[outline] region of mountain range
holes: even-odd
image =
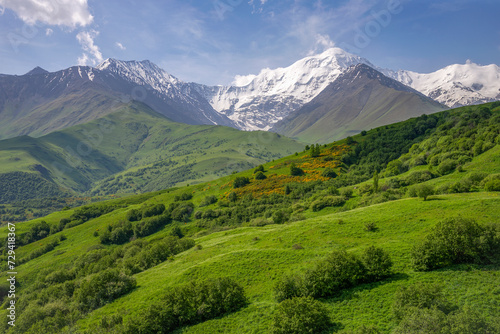
[[[38,67],[24,75],[0,75],[0,139],[24,135],[39,136],[74,125],[84,123],[104,116],[114,111],[120,103],[136,100],[145,103],[154,110],[175,122],[190,124],[212,124],[229,126],[244,130],[260,130],[281,129],[282,125],[274,127],[276,123],[286,121],[287,117],[310,102],[353,66],[364,64],[444,105],[443,108],[488,102],[500,99],[500,68],[496,65],[481,66],[470,62],[464,65],[451,65],[434,73],[422,74],[404,70],[394,71],[376,67],[366,59],[349,53],[339,48],[331,48],[320,54],[304,58],[285,68],[263,69],[258,75],[238,76],[231,86],[213,86],[184,82],[176,78],[149,61],[124,61],[109,59],[95,67],[77,66],[50,73]],[[403,118],[396,116],[386,118],[390,123]]]

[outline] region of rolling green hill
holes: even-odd
[[[106,117],[49,134],[39,138],[33,138],[26,136],[0,141],[0,183],[11,190],[8,195],[3,194],[0,202],[4,202],[57,195],[58,190],[62,195],[72,192],[80,193],[91,190],[91,195],[103,195],[152,191],[171,187],[177,184],[210,180],[235,171],[247,169],[264,162],[301,150],[304,146],[287,138],[264,132],[244,132],[221,126],[195,126],[172,122],[143,104],[132,102]],[[22,179],[29,180],[35,187],[24,186]]]
[[[256,168],[204,183],[123,198],[54,213],[44,218],[16,224],[16,297],[16,328],[0,323],[6,333],[140,333],[158,332],[145,325],[175,326],[174,333],[278,333],[273,328],[274,318],[284,303],[276,299],[276,285],[290,275],[298,282],[310,282],[325,264],[325,258],[332,256],[362,258],[370,246],[375,246],[392,259],[391,274],[377,279],[355,279],[341,287],[324,278],[338,290],[329,295],[315,297],[333,323],[327,332],[350,333],[415,333],[415,325],[456,333],[485,333],[498,331],[499,304],[500,198],[500,102],[443,112],[368,131],[335,143],[320,146],[264,164]],[[216,300],[227,291],[221,277],[227,277],[243,289],[247,303],[215,313],[209,298]],[[397,308],[396,298],[415,288],[423,296],[432,295],[438,310],[424,303],[415,308]],[[6,319],[9,287],[4,283],[0,287],[4,308],[0,316]],[[457,226],[456,233],[445,233],[443,238],[435,233],[443,226]],[[4,250],[1,281],[7,282],[7,254]],[[423,269],[417,265],[423,259],[439,268]],[[426,256],[417,256],[420,245],[428,245]],[[0,232],[5,247],[8,230],[5,225]],[[462,235],[459,229],[467,224],[473,233]]]

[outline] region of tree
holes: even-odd
[[[428,196],[430,196],[434,194],[434,188],[429,185],[425,184],[421,184],[416,186],[416,193],[419,198],[423,198],[424,201],[426,201]]]
[[[317,145],[311,145],[310,152],[310,156],[314,158],[315,157],[321,156],[320,155],[320,148],[319,144],[315,144]]]
[[[254,171],[254,174],[260,172],[264,172],[265,170],[264,171],[264,167],[263,165],[259,165]]]
[[[377,191],[378,193],[379,187],[379,177],[378,172],[376,169],[373,175],[373,186],[375,194]]]

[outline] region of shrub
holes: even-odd
[[[199,206],[202,207],[210,205],[216,203],[218,200],[216,196],[214,195],[210,195],[205,197],[204,198],[202,202],[201,202]]]
[[[335,251],[329,255],[326,259],[322,261],[312,270],[306,272],[304,280],[304,288],[306,295],[314,297],[325,297],[335,295],[343,289],[352,287],[365,279],[366,274],[366,270],[362,262],[355,256],[344,251]]]
[[[265,174],[262,172],[260,171],[255,174],[255,179],[258,180],[263,180],[267,178]]]
[[[285,212],[281,210],[276,210],[272,215],[272,217],[274,224],[282,224],[286,222],[288,218],[288,216]]]
[[[364,230],[368,232],[373,232],[377,231],[377,227],[375,223],[373,222],[366,222],[364,226]]]
[[[162,216],[157,216],[144,219],[139,223],[134,226],[134,232],[133,232],[136,237],[144,237],[155,233],[171,222],[170,216],[164,215],[160,215]]]
[[[293,176],[300,176],[304,175],[304,171],[301,168],[297,167],[296,166],[293,162],[290,166],[290,175]]]
[[[484,189],[487,191],[500,191],[500,180],[489,180],[491,181],[486,182],[484,186]]]
[[[190,202],[186,202],[179,205],[173,209],[171,213],[171,217],[172,219],[177,221],[184,222],[188,221],[189,217],[192,213],[194,209],[194,204]]]
[[[279,304],[274,314],[271,332],[275,334],[289,334],[320,333],[328,331],[333,325],[327,309],[319,302],[309,297],[297,297],[283,301]]]
[[[361,259],[366,269],[366,281],[377,281],[382,279],[391,275],[391,268],[393,264],[391,259],[389,255],[383,249],[371,246],[366,249],[362,255]]]
[[[319,211],[324,208],[326,207],[330,207],[341,206],[345,203],[345,201],[344,197],[340,196],[327,196],[322,199],[317,200],[311,203],[310,208],[313,211]]]
[[[259,172],[263,172],[261,173],[265,172],[264,167],[263,165],[260,165],[256,167],[254,171],[254,174]]]
[[[404,182],[407,185],[412,185],[417,183],[421,183],[432,179],[433,177],[432,173],[430,171],[426,170],[422,170],[420,171],[416,171],[412,172],[407,176],[405,177]]]
[[[128,211],[126,215],[126,219],[131,222],[135,221],[139,221],[142,217],[142,213],[140,210],[136,209],[132,209]]]
[[[199,282],[192,282],[183,286],[171,289],[164,295],[161,301],[150,306],[140,317],[134,318],[126,326],[125,333],[135,334],[148,333],[169,333],[179,327],[190,324],[194,324],[223,315],[224,314],[236,311],[242,307],[247,303],[243,288],[231,279],[227,278],[219,278],[214,280]]]
[[[321,176],[328,178],[333,178],[337,177],[337,174],[333,169],[329,168],[325,168],[322,173]]]
[[[443,312],[447,312],[451,310],[450,306],[443,296],[441,286],[434,284],[419,282],[408,286],[402,286],[399,288],[394,296],[394,301],[392,307],[392,313],[396,319],[402,319],[409,313],[413,311],[413,308],[424,309],[437,309]]]
[[[145,218],[161,215],[165,210],[165,208],[164,204],[156,204],[158,205],[149,206],[145,207],[142,211],[142,217]]]
[[[175,196],[174,199],[175,202],[182,201],[184,201],[191,200],[193,196],[191,193],[182,193],[182,194]]]
[[[500,225],[479,226],[474,220],[459,218],[449,218],[437,224],[433,230],[420,245],[415,246],[412,251],[412,262],[415,270],[426,271],[444,267],[452,264],[469,263],[497,263],[500,252]]]
[[[422,309],[414,307],[408,311],[408,313],[392,333],[394,334],[433,333],[444,333],[443,330],[445,328],[446,316],[443,312],[437,309],[432,309],[426,308]]]
[[[303,296],[304,293],[303,288],[303,281],[300,276],[292,275],[286,275],[279,279],[276,283],[273,290],[276,301],[279,302],[296,297]]]
[[[80,309],[86,311],[95,309],[129,292],[136,286],[136,282],[135,278],[124,274],[115,269],[108,269],[93,276],[89,279],[83,281],[80,285],[79,289],[75,292],[76,296],[76,301],[79,305]]]
[[[446,159],[438,165],[437,170],[441,175],[444,175],[450,173],[456,168],[457,164],[457,163],[455,160],[451,159]]]
[[[250,181],[248,177],[236,177],[233,182],[233,188],[239,188],[243,187],[248,184],[250,183]]]

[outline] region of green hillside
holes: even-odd
[[[142,104],[134,102],[114,113],[94,121],[55,132],[36,139],[26,136],[0,141],[0,183],[5,187],[20,188],[2,196],[0,203],[57,195],[58,187],[61,194],[89,192],[92,196],[152,191],[171,187],[180,183],[193,183],[213,179],[237,170],[243,170],[302,149],[303,145],[275,134],[260,132],[244,132],[221,126],[195,126],[171,122]],[[22,179],[29,180],[37,191],[23,185]]]
[[[301,316],[314,312],[313,305],[327,315],[326,333],[416,333],[418,327],[444,333],[495,333],[499,328],[500,197],[500,102],[443,112],[372,130],[336,143],[320,146],[264,164],[256,168],[204,183],[123,198],[53,213],[44,218],[16,224],[16,316],[16,327],[10,328],[5,321],[1,324],[7,333],[154,333],[163,331],[150,327],[156,325],[176,333],[280,333],[278,324],[287,322],[286,303],[297,303]],[[352,274],[352,266],[342,267],[342,260],[359,266],[358,276],[320,276],[332,264]],[[373,253],[391,257],[392,266],[381,275],[374,275],[377,269]],[[282,301],[283,292],[313,296],[316,301],[305,306],[299,296]],[[0,289],[4,308],[1,316],[6,319],[9,287],[4,282]],[[7,254],[4,250],[1,280],[7,282]],[[5,249],[8,230],[6,225],[0,231]],[[325,284],[335,290],[328,292],[317,289]],[[295,321],[296,326],[308,324],[304,318]],[[428,295],[430,302],[417,302]],[[470,234],[461,234],[465,227]]]

